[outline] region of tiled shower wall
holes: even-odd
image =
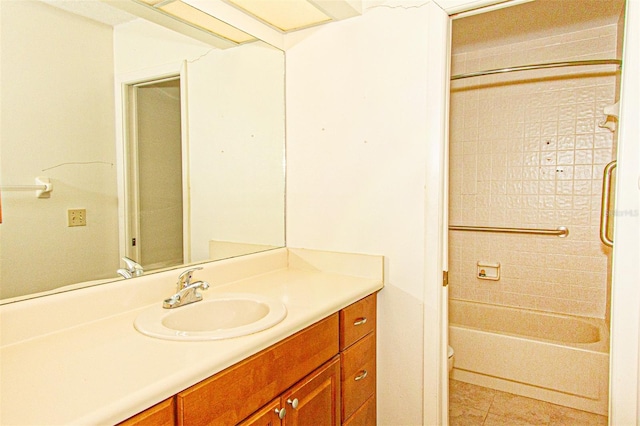
[[[569,237],[493,234],[458,231],[449,231],[450,297],[460,299],[601,318],[605,316],[607,300],[607,267],[609,251],[599,240],[600,203],[603,168],[615,155],[615,134],[597,125],[605,119],[602,108],[616,101],[616,66],[603,66],[531,71],[453,81],[451,90],[450,155],[450,224],[507,227],[544,228],[569,227]],[[616,58],[617,25],[612,25],[488,49],[461,52],[455,45],[452,60],[452,74],[527,64],[568,60]],[[477,277],[477,261],[500,262],[501,276],[499,281],[482,280]]]

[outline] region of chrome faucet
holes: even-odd
[[[191,282],[194,271],[202,269],[202,267],[195,267],[187,270],[180,274],[177,284],[176,293],[169,298],[164,300],[163,304],[163,308],[168,309],[176,308],[182,306],[202,300],[202,296],[198,291],[198,289],[206,290],[210,286],[208,282],[202,281]]]
[[[144,271],[143,267],[135,261],[127,257],[123,257],[122,259],[125,263],[127,267],[124,271],[127,271],[132,275],[128,277],[126,275],[125,278],[130,278],[139,276],[143,275]],[[118,273],[123,274],[119,271],[121,271],[119,268]]]
[[[121,268],[116,271],[116,272],[124,278],[127,279],[129,279],[133,277],[132,273],[128,270],[123,268]]]
[[[143,274],[144,274],[144,270],[140,264],[134,260],[127,257],[123,257],[122,259],[127,265],[127,269],[134,277],[138,277]]]

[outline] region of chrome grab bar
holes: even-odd
[[[610,247],[613,247],[613,240],[609,236],[610,217],[609,206],[611,199],[611,184],[613,169],[617,168],[617,162],[614,160],[607,164],[604,169],[603,176],[600,222],[600,238],[602,243]]]
[[[471,226],[449,226],[449,230],[464,231],[487,232],[500,233],[521,234],[544,235],[548,235],[557,236],[561,238],[568,236],[569,232],[568,227],[561,226],[555,229],[545,229],[523,228],[492,227]]]

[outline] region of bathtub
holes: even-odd
[[[608,332],[604,320],[559,315],[542,312],[457,300],[449,300],[449,341],[455,352],[454,368],[452,374],[454,379],[607,416],[608,402],[608,383],[609,349]]]

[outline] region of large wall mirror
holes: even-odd
[[[284,52],[258,40],[222,50],[138,18],[111,26],[35,0],[0,1],[1,32],[0,177],[3,222],[0,226],[0,303],[120,279],[117,270],[125,267],[122,256],[137,257],[147,273],[188,264],[220,259],[284,246],[285,165]],[[39,177],[48,178],[53,188],[48,197],[38,197],[32,186]],[[145,246],[155,254],[172,251],[166,258],[144,257]],[[87,224],[83,226],[69,226],[73,216],[80,214]],[[180,251],[166,249],[166,241],[179,239]],[[177,135],[178,145],[169,146],[162,140],[169,135]]]

